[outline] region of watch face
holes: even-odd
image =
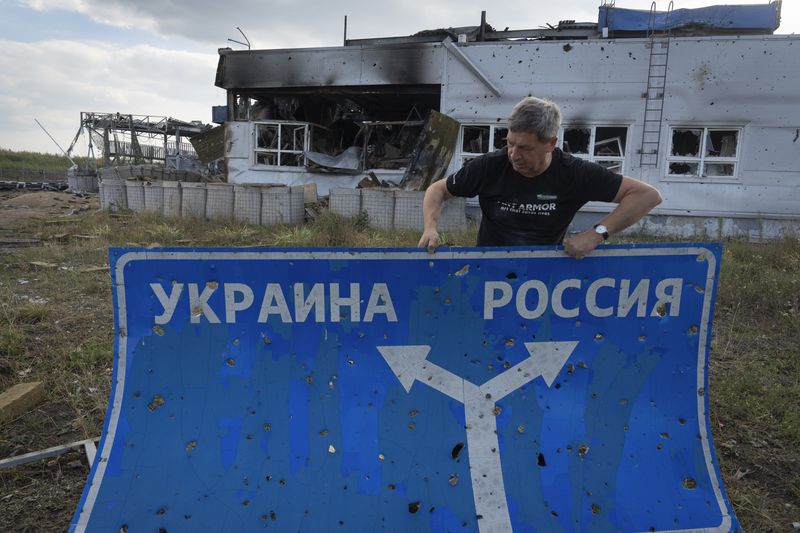
[[[599,234],[603,234],[607,233],[607,228],[603,225],[599,225],[595,226],[595,231]]]

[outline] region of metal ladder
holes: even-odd
[[[673,2],[670,1],[665,17],[663,31],[656,31],[656,4],[654,0],[651,5],[648,33],[650,53],[647,86],[646,92],[642,95],[645,99],[645,105],[642,138],[640,151],[640,167],[657,166],[663,117],[664,97],[671,33],[669,21],[673,8]]]

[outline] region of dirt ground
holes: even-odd
[[[9,233],[8,231],[32,220],[53,221],[62,221],[66,218],[73,217],[92,210],[97,210],[100,206],[98,195],[77,195],[69,193],[44,191],[19,193],[15,191],[1,191],[0,196],[0,226],[3,236]]]

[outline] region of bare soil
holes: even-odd
[[[9,234],[8,230],[27,224],[32,220],[49,221],[63,221],[67,218],[74,217],[100,208],[99,199],[96,195],[90,196],[78,195],[62,192],[51,192],[47,191],[19,193],[12,191],[3,191],[0,196],[0,236],[4,236]]]

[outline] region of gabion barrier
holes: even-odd
[[[425,191],[408,191],[379,188],[365,189],[353,189],[335,188],[330,190],[330,198],[329,207],[330,211],[345,217],[351,218],[363,211],[367,214],[371,226],[383,229],[413,229],[422,231],[423,227],[422,208]],[[444,204],[438,223],[438,229],[444,231],[456,231],[466,229],[467,225],[466,214],[466,198],[452,198]]]
[[[264,186],[252,184],[203,183],[168,181],[140,181],[106,177],[100,181],[101,207],[110,210],[129,209],[163,214],[167,217],[192,217],[214,220],[237,220],[255,224],[302,224],[305,215],[303,186]],[[332,188],[330,192],[329,210],[350,219],[365,211],[372,227],[383,229],[423,229],[422,208],[424,191],[405,191],[382,188],[362,189]],[[437,227],[443,231],[463,230],[467,227],[464,198],[454,198],[445,203]]]

